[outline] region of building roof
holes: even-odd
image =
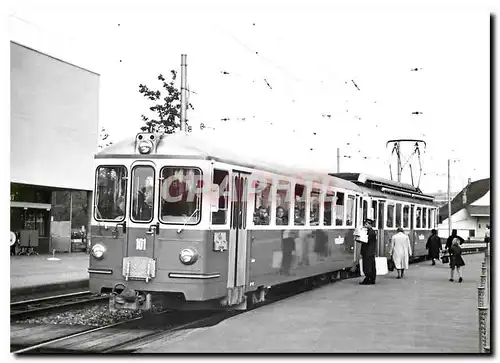
[[[490,189],[490,178],[487,178],[479,180],[473,182],[469,185],[465,187],[462,191],[455,196],[451,202],[451,213],[452,215],[464,208],[471,207],[477,207],[475,206],[469,206],[474,202],[485,195]],[[440,220],[444,220],[448,218],[448,205],[446,204],[440,208],[439,213]],[[467,197],[465,205],[463,198],[465,192]]]
[[[477,206],[471,205],[466,208],[470,215],[470,216],[475,217],[485,216],[489,217],[490,215],[490,206]]]
[[[100,74],[90,70],[74,64],[63,60],[61,59],[42,52],[33,48],[27,46],[11,40],[10,42],[15,45],[29,50],[42,55],[53,59],[60,62],[71,66],[82,70],[93,74],[99,76],[100,76]]]

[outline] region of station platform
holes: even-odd
[[[62,253],[54,255],[58,260],[50,260],[51,255],[10,256],[10,280],[11,298],[15,296],[48,291],[55,291],[77,289],[88,287],[89,278],[87,269],[89,265],[89,255],[83,252],[78,252],[74,253]]]
[[[376,285],[359,285],[359,278],[336,282],[227,319],[214,326],[182,331],[176,335],[163,338],[139,349],[134,353],[479,353],[479,347],[477,287],[480,281],[481,263],[484,259],[484,253],[464,256],[466,265],[463,269],[464,283],[450,282],[450,266],[439,262],[434,266],[428,261],[410,265],[403,279],[396,279],[396,271],[384,276],[378,276]]]

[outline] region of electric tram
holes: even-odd
[[[352,267],[360,257],[353,234],[366,216],[375,219],[379,239],[378,254],[382,256],[388,253],[388,243],[397,226],[401,225],[412,238],[414,256],[425,253],[425,244],[430,230],[437,225],[437,210],[431,197],[423,195],[418,188],[362,174],[332,174],[283,165],[239,154],[234,148],[225,147],[205,133],[164,135],[152,133],[138,133],[136,137],[110,146],[96,155],[95,186],[91,227],[90,289],[92,293],[110,293],[110,310],[125,309],[150,310],[154,298],[160,298],[166,308],[180,310],[241,309],[264,301],[268,290],[286,283],[336,273]]]

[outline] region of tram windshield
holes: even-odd
[[[133,221],[142,222],[149,222],[153,219],[154,196],[154,169],[149,166],[137,166],[132,171],[132,199],[131,216]]]
[[[107,167],[99,167],[96,172],[95,207],[95,218],[98,220],[107,220],[120,221],[124,219],[125,215],[126,196],[127,176],[127,169],[123,166],[111,166]]]
[[[184,224],[189,224],[193,225],[198,224],[201,218],[199,211],[201,210],[202,190],[202,175],[200,169],[185,167],[164,167],[161,171],[161,195],[160,220],[165,223]]]

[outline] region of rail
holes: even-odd
[[[490,315],[491,311],[490,306],[490,271],[491,266],[490,255],[490,243],[487,243],[484,249],[484,260],[482,263],[481,270],[480,283],[478,287],[478,308],[479,330],[479,352],[490,354],[490,324],[491,326]]]

